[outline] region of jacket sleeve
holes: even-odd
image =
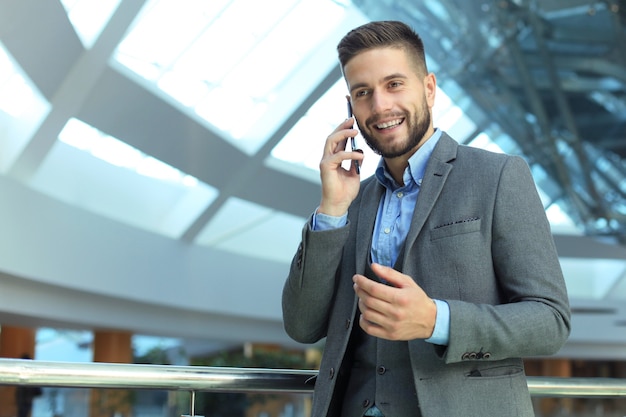
[[[336,281],[345,243],[348,238],[350,223],[343,227],[337,229],[324,231],[312,231],[310,227],[310,220],[302,229],[302,240],[291,263],[289,274],[283,288],[282,299],[283,319],[286,332],[294,340],[303,343],[314,343],[326,336],[330,311],[335,298]]]
[[[478,304],[457,300],[446,300],[450,307],[450,340],[447,348],[441,348],[444,360],[449,363],[478,358],[496,360],[507,358],[554,354],[563,346],[570,333],[570,311],[566,288],[550,227],[527,164],[520,157],[510,157],[504,165],[498,182],[493,215],[491,248],[493,267],[499,289],[506,301],[500,305]]]

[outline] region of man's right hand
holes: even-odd
[[[355,167],[351,162],[349,170],[341,166],[344,160],[357,161],[361,164],[363,160],[363,153],[358,151],[345,151],[347,139],[356,135],[358,131],[352,128],[355,121],[353,117],[347,119],[335,129],[326,141],[322,159],[320,163],[320,172],[322,187],[322,196],[318,212],[333,216],[340,216],[346,213],[349,206],[358,193],[360,185],[360,177]]]

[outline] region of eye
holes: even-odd
[[[389,83],[389,87],[392,88],[399,87],[403,84],[399,81],[392,81]]]
[[[369,92],[368,90],[360,90],[355,93],[355,97],[361,97],[365,96],[370,93]]]

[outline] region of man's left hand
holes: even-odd
[[[362,275],[356,274],[353,278],[355,292],[359,299],[359,308],[361,313],[359,323],[365,332],[373,336],[390,340],[401,340],[426,339],[432,336],[435,324],[437,308],[435,303],[412,278],[393,269],[379,264],[372,264],[372,271],[389,285],[371,280]]]

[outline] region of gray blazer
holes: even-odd
[[[431,298],[445,300],[451,308],[449,346],[437,346],[420,339],[408,341],[416,391],[423,417],[473,417],[534,416],[521,357],[554,354],[565,342],[570,332],[570,312],[565,284],[548,222],[528,167],[523,159],[460,145],[444,133],[428,162],[406,243],[402,271],[413,278]],[[347,226],[334,230],[312,233],[309,221],[303,229],[302,241],[293,259],[283,292],[283,313],[285,329],[294,340],[304,343],[314,343],[326,337],[323,357],[315,386],[312,417],[336,415],[330,407],[332,396],[343,375],[342,362],[354,321],[357,302],[352,286],[352,274],[363,273],[380,198],[384,190],[372,176],[362,182],[359,194],[349,208]]]

